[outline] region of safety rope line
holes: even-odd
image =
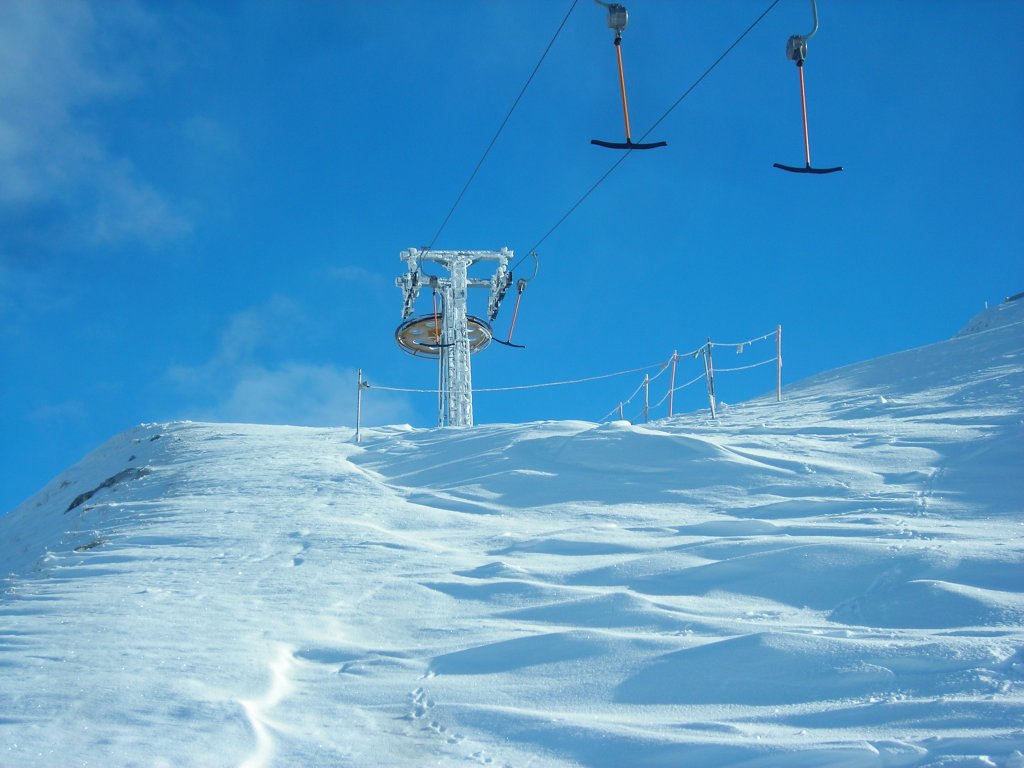
[[[663,375],[670,367],[673,361],[678,358],[678,355],[674,354],[668,361],[662,364],[662,369],[652,377],[645,378],[629,397],[621,402],[608,414],[598,421],[603,421],[609,416],[620,410],[625,406],[630,404],[635,397],[646,387]],[[669,395],[665,396],[661,402]],[[658,405],[662,404],[659,401]]]
[[[702,354],[707,349],[707,344],[705,343],[690,352],[684,353],[675,353],[675,360],[682,360],[688,358],[695,358]]]
[[[776,6],[782,0],[774,0],[683,93],[640,137],[636,143],[641,143],[679,106]],[[627,149],[592,186],[588,189],[526,253],[532,252],[539,248],[619,166],[634,150]],[[521,257],[512,267],[513,272],[525,257]]]
[[[621,405],[628,405],[632,400],[643,388],[656,380],[666,372],[671,364],[671,357],[669,362],[663,363],[662,368],[658,373],[653,376],[648,376],[626,400],[622,401]]]
[[[708,355],[710,350],[716,347],[725,347],[736,348],[738,352],[742,352],[743,348],[758,342],[779,337],[780,330],[777,330],[740,343],[732,343],[714,342],[709,340],[689,353],[673,353],[665,367],[655,376],[641,383],[637,389],[625,400],[621,402],[599,421],[605,421],[609,416],[621,413],[624,406],[629,405],[639,392],[667,370],[669,366],[678,361],[690,358],[696,358],[702,355]],[[670,395],[692,385],[708,376],[707,369],[683,385],[668,389],[657,403],[647,406],[647,414],[663,405]],[[778,354],[771,358],[757,363],[743,366],[722,368],[718,367],[714,368],[715,373],[737,372],[772,364],[779,364],[780,359]],[[640,415],[644,415],[645,411],[641,410]]]
[[[652,369],[664,365],[662,362],[612,373],[576,379],[528,385],[521,385],[505,387],[481,388],[474,388],[472,393],[491,392],[498,392],[524,390],[576,384],[607,379]],[[416,393],[447,394],[448,390],[406,388],[366,384],[366,388],[397,392]]]
[[[670,394],[677,392],[705,378],[706,374],[707,373],[701,372],[698,376],[688,382],[667,391],[661,399],[654,405],[650,408],[658,408],[667,400]]]
[[[711,342],[711,347],[726,347],[741,348],[765,340],[776,338],[778,331],[773,331],[764,335],[744,342],[738,343]]]
[[[661,364],[662,368],[656,375],[648,377],[648,383],[652,382],[656,380],[667,372],[670,368],[672,361],[672,357],[666,362]]]
[[[661,362],[601,375],[544,383],[473,389],[473,393],[487,393],[517,391],[563,386],[604,380],[634,373],[650,371],[655,368],[661,369],[652,376],[648,375],[629,396],[598,421],[603,423],[610,417],[623,412],[624,407],[630,404],[638,394],[646,388],[649,392],[650,384],[666,373],[678,361],[703,355],[707,356],[713,347],[733,347],[741,350],[745,346],[778,336],[781,330],[777,330],[741,343],[727,343],[707,341],[691,352],[682,354],[674,352],[666,362]],[[440,383],[437,389],[410,388],[371,384],[361,380],[360,388],[406,393],[436,394],[440,397],[449,394],[450,390],[441,389]],[[661,407],[672,394],[688,387],[709,376],[706,368],[696,377],[679,386],[669,388],[657,403],[647,406],[639,412],[640,416],[649,416],[651,410]],[[777,354],[773,357],[750,365],[714,369],[715,373],[739,372],[772,364],[781,365],[781,356]]]
[[[630,404],[635,396],[640,393],[641,390],[643,390],[646,382],[642,382],[637,388],[628,398],[620,403],[621,407]]]
[[[573,0],[571,5],[525,83],[514,101],[512,105],[456,199],[451,208],[426,249],[428,251],[432,250],[479,171],[540,68],[542,64],[565,25],[577,4],[580,0]]]
[[[611,416],[615,415],[619,411],[619,407],[616,406],[607,414],[599,419],[599,423],[603,423]]]
[[[723,368],[715,367],[714,371],[716,374],[722,372],[733,372],[746,370],[770,364],[777,364],[778,358],[777,356],[758,363],[739,367]]]
[[[657,363],[650,365],[624,371],[608,374],[571,380],[530,385],[521,385],[515,386],[474,389],[474,392],[497,392],[523,390],[568,385],[607,379],[654,368],[661,364]]]

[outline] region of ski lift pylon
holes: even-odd
[[[614,44],[616,51],[622,104],[625,128],[625,142],[612,142],[595,139],[590,140],[592,144],[608,148],[628,150],[646,150],[666,146],[667,142],[663,141],[648,143],[634,143],[631,138],[631,134],[621,49],[622,34],[628,22],[628,13],[625,7],[618,3],[603,2],[605,0],[594,0],[600,5],[608,9],[608,27],[615,30]]]
[[[798,69],[802,112],[804,142],[805,146],[805,166],[801,167],[774,163],[773,166],[782,170],[797,173],[822,174],[828,174],[844,170],[842,166],[826,168],[818,168],[812,167],[809,145],[809,135],[804,74],[804,62],[807,56],[808,46],[806,42],[817,33],[819,27],[816,0],[811,0],[814,26],[811,32],[806,35],[793,35],[787,40],[786,54],[789,59],[795,62]]]

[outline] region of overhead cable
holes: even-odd
[[[432,250],[436,243],[489,154],[538,71],[540,67],[568,20],[579,0],[573,0],[571,5],[512,105],[481,157],[431,241],[426,250]]]
[[[638,143],[642,143],[654,130],[657,126],[667,118],[697,87],[739,44],[768,14],[782,0],[774,0],[675,101],[638,139]],[[634,150],[626,150],[608,169],[555,223],[527,252],[532,252],[539,248],[561,225],[616,169]],[[512,267],[513,271],[523,259],[521,258]]]

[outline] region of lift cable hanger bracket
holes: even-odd
[[[510,324],[508,336],[507,340],[503,340],[496,338],[492,339],[497,343],[513,348],[526,349],[525,345],[516,344],[512,343],[512,337],[519,311],[521,300],[526,287],[537,275],[539,268],[539,259],[536,251],[531,251],[529,255],[534,259],[534,267],[533,274],[528,278],[520,278],[517,282],[517,296],[512,318]],[[509,276],[511,280],[511,272]]]
[[[620,89],[625,129],[625,142],[614,142],[592,139],[591,143],[598,146],[614,149],[631,150],[646,150],[666,146],[667,142],[663,141],[648,143],[633,143],[631,136],[621,45],[622,33],[628,24],[628,14],[626,9],[622,4],[604,2],[604,0],[594,1],[608,9],[608,27],[616,31],[614,41],[617,58]]]

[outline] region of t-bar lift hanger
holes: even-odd
[[[608,9],[608,27],[615,30],[614,43],[616,50],[626,137],[626,142],[611,142],[595,139],[591,140],[592,144],[608,148],[630,150],[644,150],[666,146],[667,142],[663,141],[650,143],[633,143],[631,137],[621,47],[622,33],[628,22],[628,14],[626,9],[622,4],[605,2],[601,0],[594,1]]]
[[[535,250],[528,254],[534,259],[534,268],[531,277],[527,278],[520,278],[517,282],[517,295],[516,302],[508,334],[507,340],[502,340],[495,337],[492,340],[498,343],[509,347],[525,349],[525,345],[516,344],[512,342],[512,337],[515,327],[523,294],[527,286],[537,275],[539,268],[539,258]],[[510,285],[512,279],[510,271],[508,282]]]
[[[843,170],[842,166],[827,168],[814,168],[811,164],[808,123],[803,65],[807,55],[808,48],[807,41],[817,33],[819,27],[816,0],[811,0],[814,23],[814,29],[807,35],[792,35],[787,42],[786,54],[788,58],[796,63],[799,75],[805,149],[805,167],[789,166],[774,162],[774,167],[787,171],[797,173],[828,174]]]

